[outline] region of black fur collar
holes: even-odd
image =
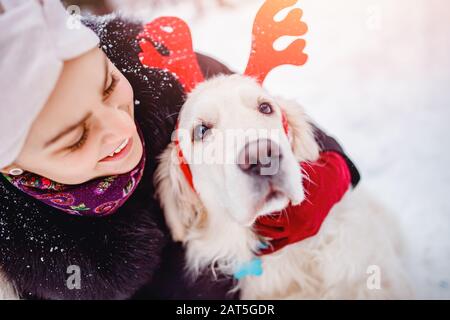
[[[2,271],[14,282],[22,296],[50,299],[117,299],[128,298],[145,284],[151,282],[153,274],[160,264],[162,250],[168,239],[159,205],[153,198],[152,176],[155,168],[155,158],[169,142],[171,133],[179,110],[185,98],[179,85],[169,74],[141,67],[137,57],[139,49],[134,39],[141,28],[139,24],[131,23],[111,16],[106,18],[90,18],[85,23],[96,31],[101,39],[101,47],[112,61],[130,81],[135,93],[136,107],[136,118],[146,138],[147,154],[148,159],[144,176],[137,189],[124,206],[111,216],[103,218],[73,217],[41,203],[17,190],[1,177],[0,184],[0,264]],[[71,265],[78,265],[81,271],[81,290],[69,290],[66,285],[67,269]]]

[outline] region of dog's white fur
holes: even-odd
[[[261,240],[248,224],[258,216],[283,209],[289,201],[304,199],[298,161],[316,161],[319,151],[307,117],[301,107],[295,102],[272,98],[252,79],[237,75],[215,77],[199,85],[189,96],[180,114],[179,128],[189,130],[201,120],[219,129],[276,128],[282,130],[280,108],[286,113],[290,129],[289,137],[281,138],[279,142],[284,159],[292,156],[296,163],[286,160],[279,170],[284,171],[282,188],[286,193],[286,199],[276,200],[264,210],[249,212],[260,196],[254,189],[251,178],[240,172],[236,165],[195,163],[190,165],[193,176],[196,191],[191,189],[178,164],[177,151],[174,143],[170,144],[162,155],[155,176],[158,197],[164,210],[167,223],[175,240],[183,242],[186,248],[187,271],[194,277],[207,268],[229,275],[233,274],[237,266],[247,262],[253,258]],[[262,257],[263,273],[260,277],[250,276],[239,281],[236,287],[241,290],[241,298],[251,299],[306,298],[350,298],[355,299],[378,298],[410,298],[412,293],[400,259],[401,247],[401,238],[393,218],[359,187],[354,191],[349,191],[342,201],[334,207],[316,236],[284,248],[278,252]],[[187,158],[195,155],[199,143],[184,138],[180,143],[180,147]],[[276,110],[271,116],[258,114],[257,107],[261,100],[269,100]],[[380,273],[381,289],[368,289],[373,265]],[[288,194],[293,183],[284,181],[297,172],[300,178],[295,185],[302,196]],[[203,143],[214,144],[216,136],[213,131]],[[234,153],[226,148],[225,152]]]
[[[19,298],[18,294],[12,282],[8,280],[6,276],[2,273],[1,268],[0,270],[0,300],[18,300]]]

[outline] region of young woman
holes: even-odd
[[[10,1],[0,0],[0,69],[0,86],[2,93],[0,104],[0,166],[2,174],[0,178],[0,297],[43,299],[166,299],[170,298],[215,299],[237,298],[239,294],[229,295],[234,280],[206,273],[193,284],[183,273],[184,250],[180,244],[171,241],[160,207],[153,197],[154,191],[152,180],[157,157],[170,141],[171,134],[185,97],[180,85],[172,75],[160,70],[143,67],[138,58],[139,48],[136,38],[143,25],[112,16],[83,20],[86,26],[68,27],[66,13],[57,0]],[[356,184],[359,178],[357,170],[335,141],[317,129],[317,138],[324,150],[318,163],[304,166],[313,182],[306,186],[307,191],[324,200],[317,204],[305,203],[289,211],[289,219],[262,219],[256,224],[261,234],[273,238],[273,246],[265,254],[316,234],[330,209],[343,195],[351,183]],[[225,66],[206,56],[198,55],[199,63],[206,77],[221,73],[232,73]],[[74,275],[81,278],[73,283]]]

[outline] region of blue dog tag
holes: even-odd
[[[262,263],[262,262],[261,258],[254,257],[251,261],[245,263],[239,267],[237,269],[234,273],[234,278],[238,280],[239,280],[247,276],[261,276],[263,272]]]

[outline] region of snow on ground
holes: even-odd
[[[302,0],[298,3],[304,11],[304,18],[310,29],[306,37],[309,62],[303,67],[281,67],[271,74],[265,84],[272,93],[299,100],[318,124],[339,139],[362,173],[364,187],[369,189],[400,219],[410,251],[409,267],[419,298],[450,298],[450,170],[449,129],[447,123],[450,118],[450,5],[447,0]],[[231,9],[219,9],[209,0],[207,6],[207,14],[200,19],[186,3],[151,11],[142,9],[136,13],[147,21],[158,15],[176,15],[188,21],[192,29],[195,49],[219,58],[235,70],[243,71],[249,54],[252,20],[262,0],[248,0]]]

